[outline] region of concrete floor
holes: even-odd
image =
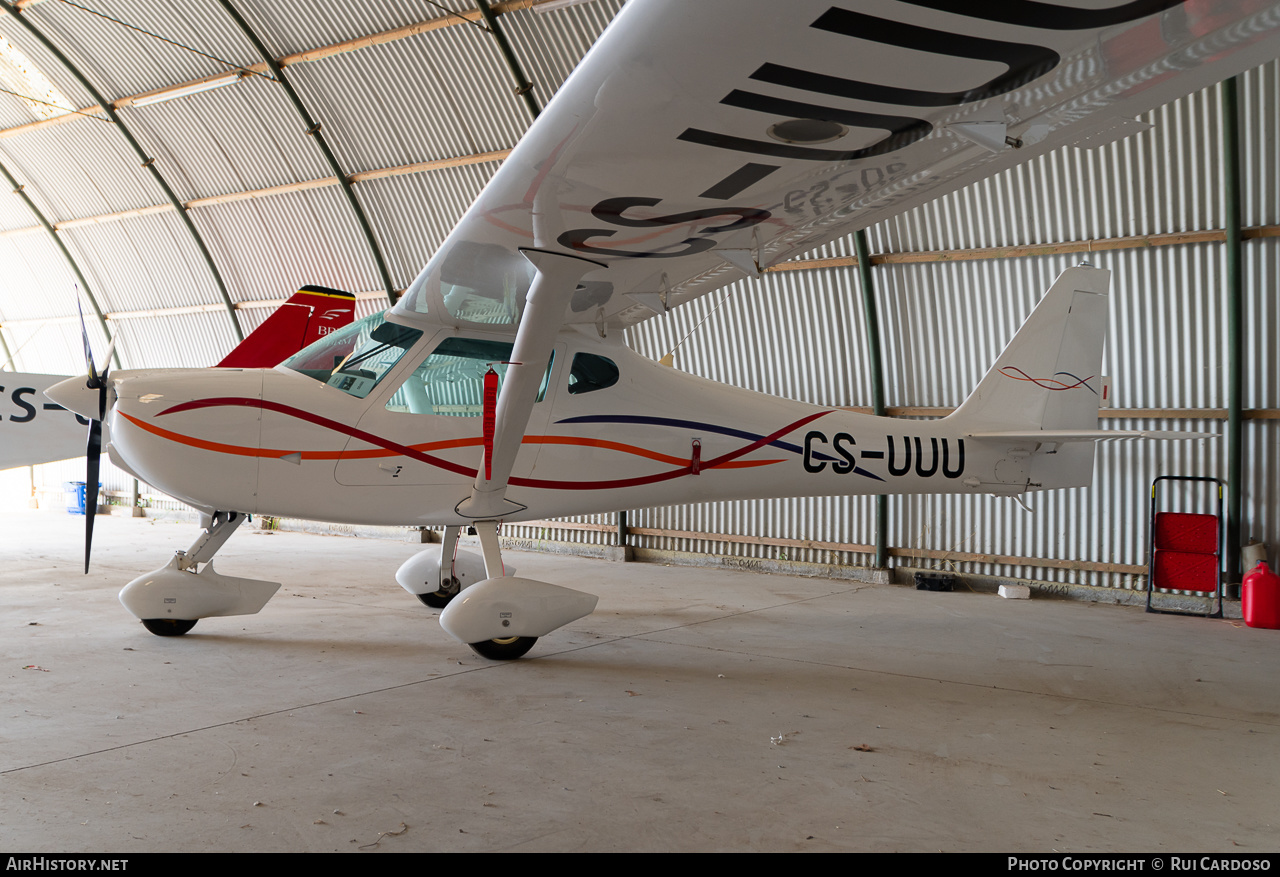
[[[32,852],[617,850],[1274,851],[1280,848],[1280,634],[1222,621],[1148,615],[1137,609],[1049,600],[1006,601],[994,596],[529,554],[508,555],[524,575],[599,593],[598,612],[538,642],[528,659],[489,663],[443,634],[430,611],[395,586],[393,572],[419,545],[293,533],[238,532],[218,558],[221,572],[283,580],[281,591],[258,616],[203,621],[185,638],[148,635],[115,601],[120,585],[191,543],[194,526],[99,517],[92,575],[79,573],[82,520],[50,512],[0,514],[3,672],[7,693],[0,722],[0,848]]]

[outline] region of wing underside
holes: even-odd
[[[810,0],[632,0],[526,134],[414,284],[399,309],[451,325],[517,326],[535,272],[519,251],[531,247],[589,258],[605,266],[584,276],[568,302],[564,322],[613,327],[627,326],[1066,143],[1107,141],[1128,130],[1135,115],[1280,55],[1280,7],[1273,0],[1229,4],[1144,0],[1094,10],[1036,2],[980,4],[940,0],[835,4]]]
[[[1022,0],[1004,3],[916,0],[889,3],[818,0],[632,0],[579,65],[394,309],[401,319],[456,327],[477,326],[511,332],[534,368],[565,324],[594,325],[601,334],[638,322],[1061,145],[1108,142],[1137,128],[1133,116],[1280,55],[1280,5],[1273,0],[1247,0],[1227,5],[1199,0],[1135,0],[1100,9]],[[478,518],[503,516],[511,459],[526,428],[537,380],[510,381],[496,404],[491,478],[478,476],[470,497],[459,497],[459,512]],[[1055,434],[1054,442],[1086,438]]]

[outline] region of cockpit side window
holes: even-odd
[[[483,413],[483,378],[490,365],[499,376],[500,385],[506,374],[513,347],[512,343],[481,339],[451,337],[446,339],[420,365],[388,401],[386,408],[395,413],[428,414],[459,417],[480,417]],[[555,353],[548,362],[536,402],[542,401],[548,384]]]
[[[613,361],[605,357],[594,354],[580,352],[575,354],[570,371],[568,390],[569,394],[582,394],[604,389],[615,385],[619,379],[619,369]]]

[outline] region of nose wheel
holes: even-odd
[[[469,644],[470,648],[479,655],[491,660],[515,660],[526,654],[537,641],[537,637],[514,636],[510,637],[486,640]]]

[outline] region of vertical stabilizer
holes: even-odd
[[[1102,389],[1101,362],[1107,319],[1107,293],[1110,281],[1110,271],[1083,266],[1067,269],[1056,280],[977,387],[948,420],[978,431],[1096,429]]]

